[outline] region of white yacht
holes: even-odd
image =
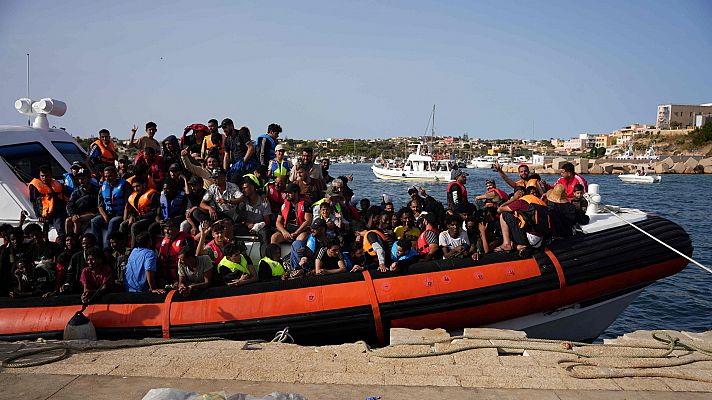
[[[37,221],[33,206],[30,202],[28,184],[35,177],[39,176],[39,168],[43,165],[50,165],[54,179],[63,179],[63,174],[68,171],[72,162],[86,160],[86,154],[69,133],[62,129],[49,126],[47,115],[62,116],[67,110],[66,104],[58,100],[47,98],[34,102],[29,99],[24,98],[16,101],[15,107],[20,113],[36,118],[32,126],[20,126],[0,125],[0,223],[18,224],[21,211],[28,214],[28,221]],[[56,232],[50,231],[50,239],[56,236]]]
[[[434,160],[431,155],[432,151],[427,144],[417,143],[415,152],[410,154],[404,162],[396,163],[389,163],[384,160],[377,159],[371,167],[374,174],[380,179],[397,180],[429,180],[449,182],[454,179],[454,171],[458,169],[454,162],[449,160]]]
[[[467,165],[467,168],[482,169],[487,169],[491,168],[493,164],[497,157],[491,156],[485,156],[483,157],[478,157],[471,159]]]

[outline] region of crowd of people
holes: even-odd
[[[139,151],[133,161],[118,152],[108,129],[99,130],[99,138],[88,147],[86,160],[76,161],[62,179],[55,179],[49,166],[43,167],[29,185],[29,194],[39,222],[26,224],[23,212],[19,226],[0,225],[0,296],[21,297],[78,294],[88,303],[96,294],[114,291],[163,293],[173,289],[186,296],[211,286],[238,286],[263,281],[372,270],[400,273],[416,262],[463,258],[477,260],[495,252],[518,252],[523,258],[549,241],[576,234],[576,225],[587,223],[585,194],[588,185],[569,162],[562,167],[560,179],[552,186],[520,164],[518,181],[508,177],[496,163],[494,167],[508,188],[498,188],[494,179],[486,180],[482,193],[469,197],[466,187],[468,173],[459,169],[447,189],[445,205],[417,186],[408,188],[409,201],[397,209],[387,194],[373,204],[366,198],[355,200],[352,176],[331,177],[328,157],[317,161],[312,148],[298,148],[294,161],[286,158],[286,147],[278,141],[282,126],[273,123],[253,141],[248,127],[236,128],[231,119],[187,126],[180,138],[171,135],[160,142],[155,138],[158,126],[151,121],[144,126],[146,134],[136,139],[137,126],[132,128],[129,146]],[[59,239],[51,243],[46,236],[49,228],[55,228]],[[246,242],[258,244],[259,258],[247,250]]]

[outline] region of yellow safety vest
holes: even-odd
[[[238,263],[229,260],[227,256],[223,257],[221,261],[219,262],[218,267],[218,274],[220,271],[220,267],[224,267],[228,268],[232,273],[238,270],[250,276],[251,275],[247,266],[247,262],[244,256],[240,254],[240,262]]]
[[[259,268],[259,264],[263,261],[269,265],[271,269],[272,275],[272,276],[276,277],[281,276],[284,274],[284,269],[282,265],[282,264],[267,257],[263,257],[258,264],[258,268]]]

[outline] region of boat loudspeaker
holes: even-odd
[[[66,112],[68,106],[63,101],[47,98],[42,99],[36,102],[28,98],[20,98],[15,103],[16,110],[22,114],[35,117],[35,120],[32,125],[34,128],[49,129],[49,123],[46,115],[51,115],[59,117],[63,116]]]

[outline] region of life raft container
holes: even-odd
[[[682,270],[688,264],[686,260],[628,225],[623,225],[558,241],[526,260],[514,254],[489,254],[481,260],[445,260],[418,263],[399,273],[371,271],[318,276],[294,280],[262,282],[236,287],[215,287],[183,297],[174,290],[166,294],[124,293],[106,294],[83,313],[93,322],[99,338],[184,337],[217,336],[238,339],[270,338],[287,325],[298,344],[342,343],[358,340],[384,344],[389,328],[442,328],[450,330],[480,326],[514,327],[539,336],[583,340],[596,338],[645,286]],[[78,294],[45,298],[0,299],[0,340],[59,339],[67,322],[81,306]],[[678,225],[660,217],[649,216],[636,225],[687,255],[693,253],[689,235]],[[605,307],[606,315],[581,315],[588,329],[573,319],[563,321],[547,334],[539,325],[558,314],[576,316],[575,312]],[[615,313],[616,299],[626,299]],[[542,319],[523,323],[536,315],[542,315]],[[518,321],[507,326],[506,321]],[[570,328],[577,333],[564,332]]]

